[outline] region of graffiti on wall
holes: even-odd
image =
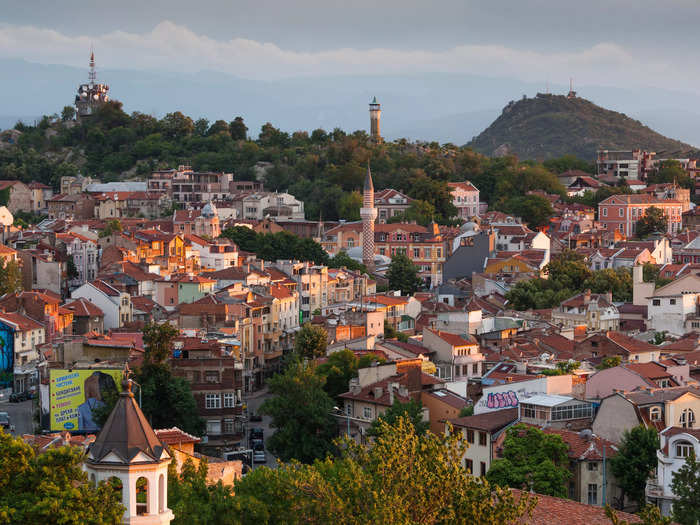
[[[518,407],[518,398],[515,392],[511,390],[512,391],[493,393],[489,393],[487,397],[487,401],[486,406],[490,409],[496,409],[514,407]]]

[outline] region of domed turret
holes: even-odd
[[[210,218],[217,216],[218,216],[218,211],[212,201],[208,201],[202,209],[201,214],[203,217]]]

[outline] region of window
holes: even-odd
[[[206,425],[207,427],[207,434],[210,435],[220,435],[221,433],[221,421],[215,420],[216,421],[208,420]]]
[[[598,463],[593,461],[589,461],[591,462],[588,462],[588,471],[593,472],[597,472],[598,470]]]
[[[205,381],[208,383],[218,383],[219,381],[219,375],[218,371],[206,371],[205,374]]]
[[[363,410],[363,415],[364,419],[372,419],[373,413],[373,411],[371,407],[364,407]]]
[[[230,408],[234,407],[235,403],[235,394],[233,393],[225,393],[224,392],[223,397],[224,408]]]
[[[670,305],[675,305],[676,303],[676,299],[670,299],[669,301]]]
[[[414,248],[413,250],[413,254],[414,258],[420,258],[420,249],[418,248]]]
[[[467,429],[466,431],[468,444],[469,443],[472,444],[474,444],[474,431],[471,429]]]
[[[687,442],[676,442],[676,457],[680,458],[684,458],[689,457],[693,449],[691,444]]]
[[[619,208],[619,217],[623,217],[624,216],[624,212],[623,208]]]
[[[424,251],[424,258],[429,259],[431,258],[431,248],[425,248]]]
[[[608,211],[606,207],[602,208],[602,215],[605,217],[607,217],[608,213],[606,212]]]
[[[219,393],[215,394],[206,394],[205,399],[205,405],[206,409],[216,409],[221,408],[221,399]]]
[[[597,484],[588,484],[588,504],[591,505],[597,505],[598,503],[598,491]]]
[[[535,410],[534,406],[525,404],[523,404],[522,406],[521,404],[522,416],[524,418],[535,418]]]
[[[684,428],[693,428],[694,426],[695,418],[694,413],[692,409],[684,409],[681,414],[680,419],[681,426]]]
[[[658,299],[653,299],[652,303],[654,307],[655,306],[660,306],[660,300]]]
[[[234,420],[232,419],[225,419],[223,423],[223,433],[226,434],[233,434],[234,432]]]
[[[465,467],[471,474],[473,471],[473,461],[470,459],[465,459]]]
[[[661,411],[660,407],[651,407],[649,412],[650,416],[651,421],[660,421],[661,419]]]
[[[487,439],[486,432],[480,431],[479,434],[479,445],[482,446],[486,446],[487,442]]]
[[[482,476],[482,477],[486,475],[486,463],[484,462],[480,462],[480,476]]]

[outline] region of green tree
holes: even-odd
[[[76,112],[75,108],[72,106],[64,106],[64,107],[61,113],[61,118],[64,122],[73,120],[75,118]]]
[[[518,424],[508,430],[503,446],[503,452],[502,457],[494,461],[486,477],[490,482],[503,487],[509,487],[527,490],[533,489],[536,493],[565,498],[567,494],[567,482],[571,475],[567,469],[568,461],[568,446],[558,434],[547,434],[534,427]]]
[[[366,354],[360,357],[356,356],[352,350],[348,349],[330,353],[326,361],[317,366],[316,371],[325,378],[324,389],[332,399],[336,399],[341,394],[349,391],[349,383],[352,378],[357,377],[358,369],[370,366],[373,362],[383,363],[386,359],[370,354]]]
[[[564,362],[558,362],[554,369],[545,369],[540,372],[544,375],[549,376],[567,375],[571,373],[580,367],[581,363],[577,361],[568,361]]]
[[[619,366],[621,363],[621,356],[613,356],[611,357],[606,357],[602,360],[601,364],[596,367],[597,369],[602,370]]]
[[[651,207],[647,208],[644,215],[637,221],[636,230],[636,234],[640,239],[656,232],[664,233],[666,230],[667,221],[664,214],[663,210],[652,205]]]
[[[123,228],[121,222],[117,219],[112,219],[106,223],[105,227],[100,231],[99,236],[100,238],[106,237],[118,232],[122,232]]]
[[[22,274],[20,266],[17,261],[10,260],[0,261],[0,295],[22,291],[23,287],[22,282]]]
[[[429,422],[423,420],[422,404],[419,400],[412,400],[405,402],[395,401],[383,414],[374,420],[367,431],[367,435],[373,437],[379,436],[383,429],[387,428],[383,423],[392,427],[396,426],[401,419],[407,419],[413,427],[415,433],[419,436],[424,436],[430,427]]]
[[[352,271],[358,271],[364,273],[368,272],[367,271],[366,267],[362,264],[348,256],[345,251],[341,250],[336,255],[329,259],[328,264],[328,268],[346,268]]]
[[[314,359],[326,356],[326,349],[328,341],[328,336],[326,331],[322,326],[313,325],[309,322],[305,322],[297,333],[295,339],[295,350],[296,354],[305,358]]]
[[[629,269],[625,268],[612,269],[608,268],[593,272],[589,278],[584,282],[583,287],[590,290],[594,293],[602,294],[609,291],[613,293],[613,301],[628,302],[632,301],[632,291],[633,287],[632,280],[632,275]]]
[[[244,122],[244,118],[239,116],[234,118],[234,120],[229,123],[229,131],[233,140],[247,140],[247,133],[248,129]]]
[[[676,498],[673,503],[673,516],[674,520],[683,525],[697,525],[700,521],[700,464],[697,460],[692,451],[679,471],[672,474],[671,489]]]
[[[87,474],[81,469],[84,459],[82,450],[77,447],[60,447],[38,453],[20,438],[11,436],[0,430],[0,523],[34,524],[47,523],[104,525],[121,523],[124,510],[119,494],[103,482],[96,486],[89,484]]]
[[[280,523],[295,525],[325,525],[331,523],[342,525],[381,524],[442,524],[477,523],[481,525],[498,525],[526,521],[537,499],[525,493],[516,500],[512,492],[491,485],[484,480],[472,477],[460,465],[467,444],[457,435],[439,436],[428,433],[424,437],[418,436],[408,421],[402,418],[395,426],[384,424],[372,447],[367,448],[347,439],[340,443],[340,457],[318,461],[311,465],[283,464],[276,469],[259,468],[236,482],[234,488],[238,508],[235,516],[240,524],[270,525]]]
[[[423,286],[423,281],[418,275],[418,269],[405,254],[398,253],[393,256],[386,275],[389,283],[389,287],[394,290],[400,290],[403,295],[412,295]]]
[[[671,525],[671,518],[662,516],[659,507],[652,504],[647,504],[638,514],[642,521],[633,523],[641,523],[641,525]],[[620,519],[618,516],[610,506],[606,505],[605,511],[608,518],[610,518],[612,525],[631,525],[631,523],[625,520]]]
[[[231,525],[231,515],[236,509],[232,487],[223,485],[220,479],[216,484],[207,484],[207,461],[201,461],[197,469],[192,461],[189,457],[183,465],[180,473],[178,474],[175,460],[171,461],[168,470],[168,505],[172,510],[175,518],[171,523],[175,525]]]
[[[640,509],[645,501],[645,491],[646,481],[652,469],[656,467],[657,461],[656,453],[659,447],[659,438],[655,428],[646,428],[640,425],[624,432],[617,454],[611,458],[611,469],[617,480],[619,487],[623,490],[617,506],[621,509],[626,496],[637,503]]]
[[[324,389],[325,378],[317,373],[314,366],[297,361],[292,363],[283,374],[278,374],[269,380],[268,387],[271,396],[261,406],[258,412],[271,416],[272,420],[271,425],[275,430],[274,434],[267,440],[269,450],[283,461],[294,459],[307,463],[323,458],[334,451],[333,439],[337,434],[337,424],[332,414],[334,403]]]
[[[360,208],[362,207],[363,197],[358,191],[344,193],[338,204],[338,211],[339,217],[348,221],[356,221],[360,220]]]
[[[656,170],[648,175],[648,182],[652,184],[669,183],[676,183],[681,186],[692,190],[694,181],[683,168],[678,160],[667,160],[662,162]]]
[[[474,406],[472,405],[467,405],[461,409],[459,413],[459,417],[469,417],[474,415]]]
[[[539,195],[523,195],[509,198],[502,207],[502,210],[513,215],[523,218],[523,222],[527,223],[529,227],[534,229],[549,225],[549,220],[554,213],[552,206],[549,200]]]
[[[160,365],[166,363],[171,354],[173,346],[174,340],[179,334],[178,329],[168,323],[159,324],[154,322],[148,322],[143,329],[143,341],[145,350],[144,363],[149,364]]]

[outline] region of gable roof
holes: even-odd
[[[81,317],[103,317],[104,315],[103,311],[93,303],[85,298],[80,297],[62,306],[73,312],[74,316]]]

